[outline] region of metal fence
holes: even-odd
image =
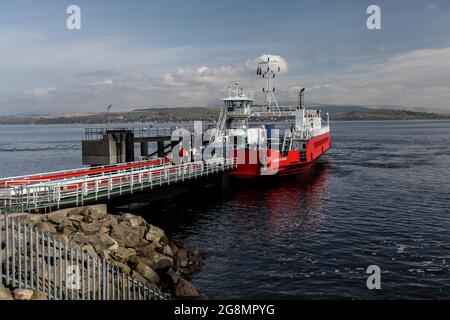
[[[45,233],[32,226],[0,212],[0,280],[8,286],[15,288],[31,289],[46,294],[50,300],[162,300],[170,298],[156,288],[150,287],[139,282],[133,277],[123,272],[105,259],[94,257],[87,252],[73,247],[66,243],[61,242],[57,237]]]
[[[193,162],[176,165],[167,165],[123,170],[88,176],[47,182],[40,182],[0,189],[0,203],[9,211],[23,212],[41,209],[48,209],[74,206],[78,206],[137,192],[182,182],[231,170],[236,167],[236,160],[232,158],[221,158],[212,160]]]
[[[166,137],[171,137],[174,131],[178,129],[185,129],[189,131],[189,132],[193,132],[193,125],[184,125],[181,127],[172,126],[168,127],[128,127],[104,128],[85,128],[85,140],[102,140],[104,135],[109,132],[120,131],[127,131],[132,132],[135,138],[143,138]]]

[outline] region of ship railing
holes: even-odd
[[[29,212],[41,209],[47,211],[72,206],[80,206],[98,201],[164,186],[232,170],[236,168],[236,158],[218,158],[213,160],[192,162],[180,164],[146,168],[130,169],[101,175],[67,179],[58,181],[34,183],[12,187],[5,189],[0,194],[0,202],[6,210],[18,212]]]
[[[132,276],[106,260],[81,249],[73,247],[56,235],[47,234],[34,226],[26,223],[27,215],[19,216],[9,216],[0,210],[0,281],[10,288],[29,289],[46,295],[49,300],[163,300],[170,299],[169,295],[164,293],[159,289],[149,284],[141,283]]]

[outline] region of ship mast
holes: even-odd
[[[275,92],[275,88],[272,84],[275,75],[281,71],[279,65],[275,65],[280,61],[276,60],[271,60],[269,56],[266,61],[259,62],[257,70],[257,75],[261,75],[263,79],[267,80],[267,86],[261,90],[266,94],[266,103],[265,105],[269,111],[274,104],[278,112],[281,112],[274,94]]]

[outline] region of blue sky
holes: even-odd
[[[435,109],[450,109],[450,2],[445,0],[335,1],[234,1],[201,0],[171,1],[106,1],[98,0],[48,1],[2,0],[0,7],[0,114],[47,112],[84,112],[104,110],[105,105],[112,103],[117,111],[141,107],[211,105],[224,95],[227,85],[239,79],[246,87],[259,91],[262,84],[253,71],[258,58],[265,54],[279,55],[284,71],[278,82],[280,101],[293,101],[298,87],[309,87],[308,99],[320,103],[376,105],[390,104]],[[70,4],[77,4],[82,10],[82,30],[67,30],[65,23],[67,18],[66,9]],[[368,30],[366,26],[366,8],[372,4],[380,5],[382,15],[382,30]]]

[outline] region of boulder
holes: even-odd
[[[159,243],[163,237],[164,239],[165,237],[164,229],[163,231],[162,229],[152,225],[148,225],[148,230],[146,234],[145,239],[154,243]]]
[[[188,264],[188,257],[187,250],[183,248],[180,248],[177,253],[176,260],[177,268],[182,267],[186,267]]]
[[[35,226],[38,228],[42,231],[46,233],[54,234],[57,233],[56,227],[52,224],[48,222],[40,222]]]
[[[102,219],[106,217],[107,215],[107,213],[101,211],[95,210],[97,209],[90,208],[89,213],[89,215],[88,215],[92,220],[96,220],[97,221]]]
[[[176,256],[179,249],[174,243],[170,243],[169,246],[174,256]]]
[[[73,234],[70,241],[71,244],[75,243],[81,245],[82,247],[82,245],[90,243],[90,239],[86,236],[80,232],[77,232]]]
[[[173,269],[171,267],[167,273],[167,274],[170,278],[173,283],[174,284],[178,284],[178,282],[179,282],[181,278],[179,274]]]
[[[150,260],[152,262],[151,265],[155,270],[158,270],[172,267],[174,264],[174,259],[163,254],[158,253],[154,253],[145,257]]]
[[[129,260],[131,256],[136,256],[136,250],[130,248],[126,248],[120,247],[114,252],[113,256],[115,259],[121,262],[125,262]]]
[[[73,222],[74,221],[79,222],[83,221],[84,217],[85,216],[80,215],[76,214],[78,215],[74,215],[68,216],[68,219]]]
[[[125,224],[121,223],[119,224],[114,226],[111,231],[110,236],[116,240],[122,247],[129,247],[133,248],[134,247],[139,243],[141,238],[140,236],[140,232],[139,231],[128,226]]]
[[[90,216],[91,212],[91,209],[88,207],[84,207],[79,211],[79,215],[86,216],[86,217]]]
[[[45,217],[44,215],[40,214],[30,214],[28,217],[28,221],[32,224],[36,224],[42,221]]]
[[[159,249],[161,249],[161,246],[157,243],[149,243],[142,247],[138,247],[137,249],[141,256],[150,256],[158,252]]]
[[[129,223],[130,226],[134,228],[137,227],[145,225],[145,220],[141,217],[133,215],[129,213],[127,213],[119,217],[119,223],[121,222],[125,222]]]
[[[127,274],[129,274],[131,272],[131,268],[126,264],[115,260],[111,260],[111,263],[118,268],[123,272]]]
[[[157,273],[150,267],[149,266],[142,263],[138,263],[135,269],[136,271],[137,272],[150,282],[155,284],[159,282],[159,277]]]
[[[130,256],[129,262],[130,264],[135,266],[139,264],[140,263],[150,266],[152,266],[152,261],[149,259],[144,257],[138,256],[132,256],[131,258]]]
[[[118,250],[119,246],[119,243],[109,235],[101,233],[97,233],[88,237],[87,236],[88,242],[88,243],[92,245],[98,253],[101,250],[107,250],[112,252]]]
[[[0,283],[0,300],[14,300],[11,293],[4,285]]]
[[[62,212],[56,212],[47,215],[47,220],[52,223],[58,225],[62,223],[66,218],[66,213]]]
[[[97,250],[99,256],[103,259],[105,259],[109,261],[111,258],[111,252],[112,251],[108,250],[100,249],[102,250]]]
[[[48,300],[48,296],[43,293],[35,291],[31,299],[32,300],[37,300],[35,301],[42,300]]]
[[[173,252],[172,251],[170,246],[169,245],[165,245],[167,246],[164,246],[163,253],[164,254],[171,257],[175,257]]]
[[[96,234],[99,230],[99,226],[95,223],[90,223],[80,222],[80,230],[87,236]]]
[[[59,225],[57,229],[58,232],[64,234],[69,237],[78,230],[76,228],[73,224],[68,218],[65,218]]]
[[[25,289],[14,289],[13,292],[14,299],[19,300],[31,300],[33,296],[34,292],[33,290]]]
[[[199,293],[195,286],[190,282],[182,278],[181,277],[178,283],[175,287],[175,294],[177,297],[184,298],[182,297],[187,298],[198,297]]]
[[[97,257],[97,253],[93,246],[89,244],[87,245],[83,245],[81,249],[86,252],[92,257]]]

